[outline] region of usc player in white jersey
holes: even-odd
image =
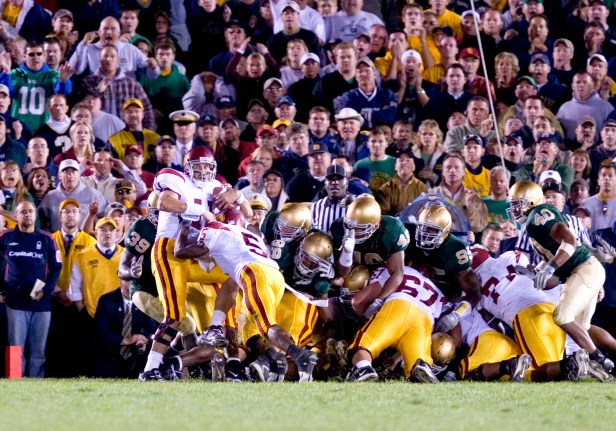
[[[204,257],[208,254],[223,271],[236,281],[243,291],[243,301],[260,334],[268,337],[255,344],[262,355],[250,365],[251,370],[258,379],[264,381],[282,381],[287,370],[286,357],[274,349],[272,345],[291,356],[297,366],[300,381],[312,381],[312,369],[316,363],[316,354],[306,349],[301,349],[294,344],[289,334],[277,324],[276,310],[283,296],[285,282],[277,264],[267,255],[267,247],[259,233],[248,230],[249,225],[238,210],[225,211],[225,224],[215,221],[207,223],[201,230],[197,238],[189,236],[189,227],[182,227],[175,246],[175,256],[180,259],[195,258],[206,267],[209,263]]]
[[[393,293],[386,298],[382,307],[358,332],[349,349],[358,349],[352,359],[353,367],[346,381],[373,381],[379,378],[372,365],[372,359],[378,357],[383,350],[389,347],[395,347],[400,353],[404,362],[405,377],[428,383],[437,383],[438,379],[434,375],[430,367],[432,363],[431,350],[432,327],[435,319],[439,317],[446,302],[445,297],[433,282],[411,267],[405,266],[402,281]],[[375,271],[370,283],[379,285],[381,290],[390,276],[385,266]]]
[[[481,305],[487,311],[513,328],[516,341],[524,353],[532,357],[532,370],[524,376],[525,380],[534,381],[547,381],[563,379],[576,379],[588,376],[588,352],[580,351],[568,358],[563,359],[566,334],[553,320],[555,306],[544,292],[536,289],[532,280],[516,273],[516,266],[528,266],[528,259],[521,252],[508,252],[495,259],[490,256],[489,251],[476,245],[471,250],[473,254],[472,267],[481,278],[483,284]]]
[[[187,275],[190,269],[190,260],[176,258],[173,253],[176,237],[182,224],[196,223],[201,224],[203,220],[214,220],[213,209],[215,204],[224,208],[233,204],[243,205],[252,211],[239,191],[229,189],[215,196],[213,192],[215,187],[221,187],[221,183],[215,179],[216,171],[216,162],[210,151],[203,147],[195,147],[187,153],[184,173],[167,168],[160,171],[154,179],[154,191],[159,195],[158,204],[159,214],[156,238],[152,252],[153,270],[160,299],[164,307],[165,317],[154,337],[154,341],[144,371],[139,375],[139,380],[162,380],[158,368],[171,342],[176,336],[179,323],[186,315],[186,291]],[[220,328],[220,339],[225,339]]]

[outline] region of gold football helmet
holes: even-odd
[[[424,249],[429,250],[437,248],[442,244],[451,230],[452,224],[452,219],[451,215],[445,206],[438,204],[432,204],[423,208],[419,214],[417,220],[417,226],[415,238],[418,247]]]
[[[371,275],[367,267],[363,266],[355,266],[348,275],[344,277],[343,289],[346,289],[349,294],[353,294],[358,291],[364,288],[368,283],[370,279]]]
[[[379,227],[381,215],[381,208],[373,196],[365,194],[361,194],[348,206],[344,220],[345,229],[354,229],[355,241],[357,244],[365,242]]]
[[[446,366],[452,361],[455,356],[456,348],[454,340],[449,334],[441,332],[432,334],[431,355],[436,366]]]
[[[146,216],[152,224],[157,225],[159,212],[158,206],[158,202],[159,198],[156,192],[152,191],[149,195],[147,201],[147,209]]]
[[[307,234],[302,241],[295,255],[294,260],[297,273],[304,277],[313,277],[322,268],[331,268],[331,257],[333,253],[333,249],[332,238],[328,235],[322,232],[318,232],[314,231]]]
[[[309,229],[311,224],[311,212],[309,206],[302,203],[291,203],[281,210],[276,220],[274,228],[276,235],[285,242],[289,242],[293,240],[304,236]]]
[[[521,180],[513,185],[510,190],[507,199],[509,206],[507,210],[508,216],[520,224],[525,222],[530,211],[536,206],[542,203],[543,199],[543,193],[541,187],[537,184],[528,180]]]

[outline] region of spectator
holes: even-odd
[[[320,70],[320,60],[318,56],[312,53],[306,53],[301,58],[299,62],[303,76],[288,88],[288,94],[293,100],[306,101],[311,99],[316,85],[321,81]],[[306,103],[301,103],[298,107],[296,117],[299,122],[307,122],[310,116],[312,111],[316,106],[311,107]]]
[[[26,185],[28,193],[32,196],[34,204],[38,207],[45,196],[52,188],[52,180],[46,169],[42,167],[37,167],[32,169],[27,177]]]
[[[0,216],[4,217],[6,226],[10,228],[14,227],[17,219],[14,210],[21,202],[25,200],[33,202],[33,197],[29,194],[20,174],[19,166],[13,160],[8,160],[0,163]]]
[[[394,178],[384,183],[375,193],[375,197],[380,206],[383,215],[395,216],[402,211],[405,207],[422,193],[428,189],[428,186],[423,183],[418,179],[414,177],[415,165],[413,154],[410,149],[405,150],[401,150],[398,156],[395,160],[395,174]]]
[[[46,170],[48,178],[54,178],[54,183],[57,176],[57,170],[49,158],[49,149],[46,141],[40,137],[36,137],[29,140],[26,152],[27,157],[28,155],[28,162],[23,167],[21,171],[23,176],[27,177],[32,170],[39,167]]]
[[[243,141],[240,140],[240,131],[239,124],[232,118],[223,119],[218,127],[223,131],[223,139],[225,147],[226,163],[229,169],[226,178],[229,183],[233,184],[237,181],[238,171],[241,161],[250,156],[258,146],[255,142]]]
[[[352,108],[361,114],[364,120],[363,127],[367,131],[377,126],[391,124],[395,121],[397,109],[397,100],[394,94],[391,90],[377,87],[376,78],[377,71],[372,61],[368,58],[364,57],[357,61],[356,72],[356,76],[358,87],[342,94],[336,99],[335,104],[337,108],[336,112],[338,113],[345,108]]]
[[[80,252],[76,257],[70,277],[70,285],[67,295],[74,302],[79,311],[85,309],[90,317],[94,318],[100,297],[106,293],[114,290],[114,286],[120,285],[117,273],[120,257],[124,247],[114,244],[117,231],[117,223],[109,217],[103,217],[96,223],[95,230],[96,243]]]
[[[59,256],[57,245],[51,236],[35,228],[36,208],[32,202],[24,201],[16,206],[17,228],[0,233],[0,251],[5,257],[3,264],[4,285],[3,301],[6,305],[9,345],[20,346],[23,352],[22,361],[22,374],[27,377],[44,378],[45,350],[51,317],[51,296],[59,276],[62,265]]]
[[[5,84],[0,84],[0,116],[4,117],[7,129],[7,132],[9,136],[25,145],[32,136],[32,133],[26,124],[12,117],[9,111],[11,104],[11,100],[9,88]]]
[[[126,149],[124,158],[122,160],[125,166],[139,178],[142,180],[147,190],[141,195],[137,195],[137,202],[140,203],[143,199],[147,199],[147,197],[152,190],[155,175],[153,173],[145,171],[143,168],[144,163],[143,150],[139,145],[133,145]]]
[[[80,102],[72,106],[70,116],[72,121],[76,123],[81,122],[85,123],[91,127],[92,127],[92,112],[89,106],[82,102]],[[103,148],[108,144],[94,135],[94,146],[95,150],[98,150]]]
[[[101,49],[99,66],[94,73],[84,78],[83,83],[85,89],[90,91],[97,90],[101,95],[101,110],[119,117],[123,110],[123,105],[126,100],[132,98],[140,100],[143,106],[144,112],[144,126],[152,130],[156,130],[156,123],[151,103],[141,85],[134,79],[125,74],[120,67],[120,59],[117,47],[110,45]]]
[[[295,123],[287,128],[286,133],[289,140],[289,149],[281,154],[281,157],[274,162],[274,167],[283,177],[286,183],[293,177],[307,171],[308,167],[309,139],[308,132],[305,126],[299,123]],[[272,199],[273,207],[277,206]]]
[[[119,39],[121,41],[135,45],[142,40],[151,46],[151,41],[136,32],[137,28],[139,25],[139,9],[133,9],[126,5],[125,8],[120,11],[120,16],[119,20],[121,28],[121,35]]]
[[[583,207],[589,211],[592,222],[590,234],[600,229],[604,229],[612,227],[616,214],[616,166],[612,159],[607,159],[600,163],[598,178],[598,193],[590,197],[582,202]]]
[[[4,34],[7,36],[14,36],[18,35],[27,40],[42,40],[52,29],[50,13],[41,6],[30,0],[10,1],[10,13],[3,13],[3,20]]]
[[[480,66],[480,55],[478,49],[473,47],[469,47],[462,50],[459,56],[459,60],[463,67],[466,75],[468,88],[469,92],[478,96],[481,96],[487,99],[488,97],[488,91],[490,91],[493,100],[495,99],[495,95],[493,85],[484,77],[477,74]]]
[[[591,170],[591,164],[588,152],[580,148],[572,153],[569,163],[574,173],[574,180],[579,179],[590,180]]]
[[[454,202],[455,206],[461,210],[467,218],[470,224],[471,231],[476,234],[483,231],[487,224],[488,212],[486,204],[475,191],[465,188],[462,183],[465,171],[465,163],[463,157],[454,153],[446,156],[443,162],[443,172],[441,185],[437,187],[437,191],[447,198]]]
[[[588,151],[597,144],[597,129],[594,117],[585,114],[578,122],[575,132],[575,139],[569,139],[565,140],[565,145],[569,151],[573,151],[580,149]]]
[[[569,89],[571,89],[571,85],[575,72],[574,68],[572,66],[572,62],[575,52],[573,43],[569,40],[561,37],[554,42],[552,55],[553,61],[553,65],[551,73],[557,80],[559,82],[564,85]]]
[[[567,207],[574,210],[581,206],[584,200],[590,197],[589,190],[589,186],[587,181],[582,179],[575,179],[572,184],[570,191],[569,198],[566,203]]]
[[[248,196],[252,193],[263,193],[263,174],[266,170],[263,164],[256,160],[252,160],[246,164],[246,175],[241,178],[236,186],[244,195]],[[241,184],[246,184],[246,182],[249,184],[243,187],[237,187]]]
[[[161,170],[165,168],[170,168],[183,173],[183,165],[176,164],[175,161],[177,149],[175,140],[172,136],[164,135],[158,139],[154,152],[154,157],[149,160],[147,164],[144,165],[143,170],[156,174]]]
[[[421,75],[422,62],[421,55],[416,50],[407,50],[402,55],[400,61],[401,65],[401,69],[398,75],[400,83],[400,87],[396,94],[399,103],[397,117],[400,119],[410,122],[414,128],[418,127],[421,117],[423,107],[429,101],[426,91],[422,88],[423,79]]]
[[[71,119],[67,114],[69,109],[65,95],[56,94],[48,98],[46,109],[49,115],[49,119],[35,131],[35,135],[45,139],[49,147],[49,154],[52,159],[58,155],[68,150],[72,147],[71,137],[69,135],[69,130],[73,123]]]
[[[25,147],[21,143],[14,140],[7,135],[7,126],[5,118],[0,114],[0,162],[11,160],[15,162],[22,168],[26,163],[27,156]]]
[[[504,238],[504,234],[503,230],[499,225],[495,224],[488,224],[485,229],[482,233],[481,240],[481,244],[489,251],[491,256],[496,258],[500,255],[500,251],[501,243]]]
[[[123,117],[126,127],[109,137],[109,144],[113,153],[114,157],[122,159],[127,148],[136,145],[143,149],[144,159],[146,163],[152,156],[156,143],[159,138],[159,134],[152,130],[144,127],[143,121],[144,119],[144,106],[139,99],[131,98],[125,100],[122,106],[123,110]]]
[[[456,39],[462,40],[461,16],[447,8],[450,2],[449,0],[442,1],[436,0],[429,0],[428,3],[431,7],[429,10],[435,15],[438,21],[438,26],[447,26],[451,28]]]
[[[488,210],[488,224],[499,224],[505,220],[509,219],[507,212],[509,204],[506,200],[508,193],[511,174],[503,167],[501,166],[495,166],[490,170],[489,177],[489,181],[490,195],[483,198],[484,201]]]
[[[363,11],[363,0],[352,1],[350,0],[345,0],[341,2],[341,10],[325,18],[325,25],[326,41],[339,39],[345,42],[351,41],[361,34],[369,32],[370,27],[374,24],[378,24],[383,25],[382,20],[372,13]]]
[[[269,115],[264,106],[264,103],[258,99],[252,99],[248,105],[248,111],[246,115],[246,119],[248,124],[240,135],[240,141],[255,142],[257,132],[262,126],[266,124]]]
[[[299,39],[304,41],[309,51],[319,55],[319,39],[315,33],[309,29],[300,25],[300,6],[294,0],[282,2],[281,16],[282,20],[282,28],[278,31],[274,26],[274,31],[277,31],[268,42],[268,47],[274,59],[280,64],[287,51],[287,44],[292,40]]]
[[[113,48],[117,59],[117,67],[122,69],[120,75],[136,79],[138,69],[146,69],[147,76],[152,79],[160,75],[160,70],[154,58],[148,59],[138,48],[131,44],[119,40],[121,34],[119,21],[111,15],[101,20],[98,32],[92,31],[85,33],[82,40],[78,45],[74,53],[70,58],[68,63],[78,75],[96,73],[100,66],[106,48]],[[122,103],[127,96],[117,103]],[[98,36],[98,41],[94,42]],[[113,78],[112,74],[109,79]]]
[[[399,152],[409,149],[412,143],[411,140],[418,136],[413,133],[412,125],[406,121],[398,120],[393,124],[392,131],[392,135],[393,141],[388,146],[386,150],[386,154],[391,156],[396,157]]]
[[[323,187],[327,169],[331,164],[331,157],[326,145],[319,143],[310,143],[308,153],[308,171],[294,176],[285,186],[285,190],[289,197],[288,202],[311,202],[316,198]]]
[[[344,42],[337,45],[334,49],[335,63],[337,67],[335,71],[329,73],[324,75],[319,83],[314,87],[315,105],[323,106],[330,112],[334,112],[333,106],[333,102],[337,96],[339,96],[345,92],[357,87],[356,75],[358,55],[357,50],[351,42]]]
[[[552,112],[557,112],[560,107],[568,97],[571,94],[567,87],[558,82],[555,77],[550,74],[551,70],[551,64],[547,55],[540,53],[533,55],[530,59],[530,64],[528,69],[536,84],[538,89],[538,94],[545,108]]]
[[[429,84],[426,85],[429,96],[440,86],[445,79],[447,73],[447,69],[453,64],[457,64],[457,58],[459,51],[456,39],[450,36],[446,36],[441,39],[437,43],[440,55],[440,62],[431,67],[425,69],[422,74],[422,78]]]
[[[72,90],[70,78],[74,72],[73,67],[64,64],[59,71],[51,70],[45,63],[45,55],[42,43],[38,42],[30,42],[26,48],[26,61],[17,68],[11,70],[10,57],[6,52],[0,55],[0,83],[6,85],[15,99],[11,109],[12,116],[28,125],[29,130],[33,131],[38,129],[48,119],[45,110],[45,104],[52,94],[69,94]],[[42,88],[44,94],[41,99],[40,94]],[[26,109],[21,108],[23,105]]]
[[[467,135],[464,138],[461,154],[465,161],[465,172],[463,182],[464,188],[474,190],[482,199],[490,194],[489,170],[483,166],[482,161],[485,151],[483,140],[479,135]]]
[[[575,139],[575,128],[579,119],[585,115],[591,115],[595,120],[596,124],[603,124],[609,115],[614,109],[611,104],[601,99],[594,89],[594,85],[591,76],[586,72],[580,72],[575,74],[572,84],[572,88],[573,92],[572,99],[564,103],[560,108],[556,116],[558,120],[562,123],[568,139]]]
[[[227,75],[227,67],[233,56],[235,56],[246,38],[246,33],[244,29],[241,25],[238,20],[233,19],[224,24],[225,29],[224,36],[227,49],[212,57],[209,63],[209,70],[227,81],[231,77]],[[249,52],[244,53],[249,54]]]
[[[429,186],[434,187],[439,181],[442,170],[442,160],[445,155],[445,149],[442,143],[443,139],[442,133],[436,121],[429,119],[423,121],[419,127],[418,132],[419,138],[419,142],[412,147],[413,153],[416,158],[421,158],[424,163],[424,167],[417,173],[417,177]]]
[[[284,190],[284,180],[282,174],[275,169],[270,169],[265,171],[263,176],[264,192],[266,196],[271,202],[271,211],[279,211],[282,207],[290,198]]]
[[[367,168],[370,172],[370,190],[374,193],[379,190],[381,186],[395,176],[395,169],[396,159],[385,154],[385,150],[387,146],[384,132],[377,127],[370,132],[367,145],[370,153],[369,156],[356,162],[353,169],[356,171],[361,168]]]
[[[459,64],[455,63],[448,67],[446,77],[446,88],[442,91],[436,91],[430,95],[428,102],[425,105],[424,115],[437,121],[442,130],[446,129],[446,124],[449,117],[455,111],[463,112],[467,106],[469,101],[474,95],[464,90],[466,82],[463,67]]]
[[[98,89],[90,89],[85,92],[83,102],[91,109],[92,117],[92,126],[95,136],[104,142],[108,141],[110,136],[120,131],[125,127],[125,123],[116,116],[103,111],[101,95]]]
[[[496,100],[502,102],[508,106],[514,104],[516,100],[515,91],[515,86],[518,84],[516,78],[520,70],[518,59],[515,55],[509,52],[501,52],[494,58],[495,72],[493,83],[496,94]]]
[[[591,164],[591,172],[590,176],[591,182],[591,190],[594,190],[601,165],[604,160],[616,158],[616,120],[607,120],[602,126],[600,134],[601,141],[600,144],[592,148],[588,151]]]
[[[496,138],[496,134],[493,128],[493,120],[490,111],[487,99],[480,96],[474,96],[469,100],[465,110],[466,114],[464,125],[451,128],[447,133],[444,144],[447,152],[459,152],[463,147],[464,137],[468,135],[479,135],[486,142]]]
[[[228,6],[219,5],[214,1],[201,1],[199,2],[192,2],[192,12],[188,13],[186,23],[188,27],[190,38],[190,46],[187,57],[189,68],[191,74],[199,73],[205,70],[212,70],[208,67],[208,63],[215,56],[226,50],[227,32],[227,24],[224,18],[225,9],[228,10]],[[237,29],[244,32],[243,26],[247,28],[247,25],[237,21],[234,14],[233,19],[229,23],[234,22],[238,25],[228,27],[228,32]],[[184,109],[192,109],[185,106]]]
[[[72,198],[80,203],[80,213],[86,214],[91,203],[97,207],[97,212],[101,217],[104,213],[107,202],[101,193],[94,189],[83,184],[80,180],[81,176],[78,162],[73,159],[66,159],[61,162],[59,168],[59,178],[60,182],[56,188],[48,193],[43,199],[38,208],[42,226],[47,230],[51,232],[58,230],[61,226],[58,210],[59,204],[66,199]]]
[[[95,138],[92,130],[90,126],[83,122],[75,123],[69,128],[70,141],[70,145],[67,145],[67,150],[57,155],[53,159],[53,163],[58,166],[63,160],[70,159],[76,160],[86,169],[90,167],[89,163],[91,162],[94,154],[94,142]]]

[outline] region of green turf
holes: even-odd
[[[153,430],[289,430],[394,430],[398,431],[441,430],[501,431],[508,430],[594,430],[616,430],[616,385],[587,382],[541,384],[473,383],[464,382],[429,385],[402,383],[380,383],[348,384],[339,383],[283,384],[251,384],[211,383],[195,381],[158,383],[152,382],[85,380],[24,380],[18,381],[0,380],[0,430],[12,431],[35,430],[114,430],[148,431]]]

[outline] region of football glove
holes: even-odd
[[[597,243],[597,247],[592,251],[594,256],[602,263],[613,263],[614,259],[616,256],[616,249],[608,243],[605,239],[598,235],[596,238]]]
[[[355,245],[355,233],[353,229],[345,229],[345,233],[342,242],[342,248],[344,252],[349,253],[353,253]]]
[[[335,271],[333,266],[331,262],[326,260],[320,260],[319,263],[318,272],[321,277],[329,279],[333,279],[335,276]]]
[[[365,318],[368,319],[373,315],[379,311],[383,305],[384,301],[378,298],[376,298],[369,307],[365,310],[364,315]]]
[[[534,287],[538,290],[543,290],[546,288],[548,280],[551,278],[555,270],[553,266],[549,264],[543,266],[539,272],[538,271],[534,280]]]
[[[435,325],[434,332],[447,332],[454,328],[458,324],[460,320],[460,315],[454,311],[450,313],[443,316],[439,319]]]

